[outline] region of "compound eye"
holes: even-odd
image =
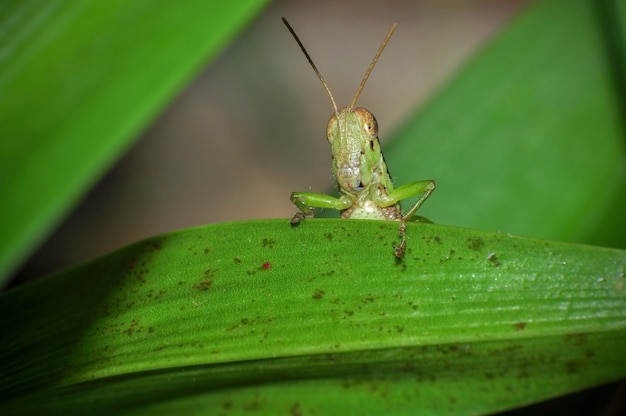
[[[330,144],[334,143],[333,142],[334,137],[337,133],[338,127],[338,123],[336,115],[332,115],[327,125],[327,138]]]
[[[372,113],[367,110],[363,108],[358,108],[354,110],[358,115],[362,123],[363,130],[368,136],[368,140],[374,140],[377,136],[377,132],[378,128],[376,120]]]

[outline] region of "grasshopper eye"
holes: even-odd
[[[371,122],[372,120],[369,120],[364,123],[363,127],[366,132],[372,135],[375,134],[376,134],[376,129],[377,131],[375,120],[373,120],[375,122]]]
[[[372,113],[367,110],[363,108],[358,108],[354,110],[358,115],[362,123],[363,130],[367,135],[369,140],[373,140],[377,137],[378,129],[377,122],[375,118]]]
[[[335,136],[338,132],[337,130],[338,130],[337,124],[338,124],[336,115],[332,115],[327,125],[327,138],[330,144],[332,144]]]

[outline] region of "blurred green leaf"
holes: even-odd
[[[625,120],[626,91],[618,86],[626,86],[624,28],[626,24],[626,8],[623,2],[578,0],[570,1],[553,0],[537,2],[511,24],[468,64],[448,86],[401,129],[385,154],[398,185],[416,179],[436,179],[438,188],[419,212],[435,222],[502,231],[542,238],[626,247],[626,195]]]
[[[395,259],[392,246],[397,236],[397,223],[372,221],[310,220],[292,228],[286,219],[211,225],[149,239],[50,278],[0,295],[0,316],[9,317],[20,311],[20,319],[2,319],[0,388],[1,414],[70,413],[197,412],[201,410],[238,414],[254,410],[267,415],[297,410],[310,415],[367,408],[367,414],[460,414],[493,412],[626,377],[626,315],[626,251],[527,239],[500,234],[426,224],[409,224],[407,257],[401,262]]]
[[[458,414],[496,412],[626,377],[625,251],[529,239],[437,225],[409,224],[408,255],[401,263],[392,256],[398,224],[384,222],[308,220],[295,228],[283,220],[221,224],[155,237],[44,280],[0,294],[0,360],[0,414],[81,413],[265,413],[318,414],[365,409],[371,414]],[[440,223],[450,222],[558,239],[624,244],[624,145],[619,66],[623,31],[611,30],[594,2],[551,0],[536,3],[462,71],[456,80],[401,131],[400,139],[386,155],[399,184],[416,178],[420,172],[437,180],[439,188],[420,213]],[[34,3],[5,3],[0,20],[14,39],[0,48],[13,62],[0,72],[0,83],[10,99],[0,102],[0,119],[16,139],[0,142],[0,189],[10,197],[0,212],[1,229],[11,231],[0,239],[0,275],[11,269],[126,145],[127,141],[185,80],[254,10],[236,6],[241,15],[212,37],[218,11],[204,15],[206,2],[197,3],[190,21],[168,3],[75,3],[53,2],[49,8],[35,8]],[[83,61],[97,64],[85,76],[74,74]],[[78,79],[69,89],[62,87],[68,73]],[[612,18],[624,23],[623,7]],[[68,135],[73,141],[51,139]]]
[[[234,3],[201,0],[179,3],[161,0],[106,1],[86,0],[76,1],[51,0],[45,1],[4,1],[0,7],[0,54],[2,61],[0,68],[0,124],[3,138],[0,142],[0,189],[3,201],[0,208],[0,279],[4,279],[36,246],[77,200],[128,147],[144,127],[211,57],[215,56],[219,51],[266,2],[262,0],[247,0]]]

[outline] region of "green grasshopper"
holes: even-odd
[[[314,217],[313,208],[331,208],[341,211],[341,218],[388,220],[400,221],[399,234],[401,243],[393,248],[397,258],[402,258],[406,247],[406,223],[435,189],[435,182],[431,180],[417,181],[395,188],[383,156],[378,137],[378,126],[374,115],[365,108],[355,108],[356,102],[377,61],[396,28],[398,23],[394,23],[378,50],[366,72],[349,107],[338,109],[330,89],[298,37],[284,17],[284,23],[296,41],[330,97],[334,110],[327,126],[327,136],[332,152],[332,168],[339,187],[339,198],[324,194],[308,192],[292,192],[290,199],[299,210],[290,221],[293,226],[305,219]],[[401,200],[420,196],[410,210],[403,215],[400,204]]]

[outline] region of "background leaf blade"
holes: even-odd
[[[625,77],[611,62],[611,53],[624,58],[624,50],[607,50],[607,36],[623,36],[622,32],[608,31],[598,12],[601,2],[580,1],[567,2],[567,13],[563,13],[563,1],[538,2],[521,15],[473,60],[467,64],[450,85],[401,129],[386,154],[398,184],[415,179],[416,170],[437,180],[439,188],[422,210],[425,216],[437,222],[503,231],[536,237],[624,247],[624,216],[616,213],[624,211],[626,194],[623,97],[616,81]],[[613,39],[620,45],[624,39]]]
[[[7,27],[0,45],[5,60],[0,76],[3,99],[0,105],[0,118],[5,139],[0,142],[0,185],[4,201],[0,215],[0,275],[3,279],[43,238],[86,190],[127,148],[144,126],[210,57],[214,57],[224,45],[266,2],[259,0],[248,0],[237,5],[202,1],[189,2],[183,7],[167,1],[157,2],[138,0],[131,2],[117,1],[105,2],[91,1],[75,2],[51,1],[41,8],[39,2],[6,2],[0,16],[2,25]]]

